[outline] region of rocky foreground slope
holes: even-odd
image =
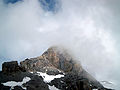
[[[24,61],[20,62],[20,64],[19,66],[17,61],[5,62],[2,65],[2,70],[0,73],[0,90],[40,90],[111,90],[106,88],[101,84],[93,77],[87,72],[83,69],[81,65],[74,60],[74,59],[65,49],[56,47],[52,47],[50,48],[40,56],[35,58],[25,59]]]

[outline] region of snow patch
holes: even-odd
[[[48,85],[50,90],[60,90],[53,85],[54,86],[52,86]]]
[[[56,75],[49,75],[45,73],[40,72],[36,72],[38,73],[35,73],[35,75],[42,76],[42,78],[45,80],[43,81],[49,83],[50,82],[56,78],[60,78],[65,76],[60,74]],[[31,73],[33,73],[32,71]]]
[[[10,81],[9,81],[5,83],[1,83],[5,86],[10,86],[12,90],[13,89],[14,89],[15,86],[20,86],[24,89],[27,89],[21,85],[25,83],[26,83],[32,79],[28,77],[24,77],[22,81],[23,82]]]
[[[115,84],[112,83],[114,82],[102,81],[101,80],[101,84],[106,88],[114,89],[115,88]]]

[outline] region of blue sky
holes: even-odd
[[[6,3],[7,4],[12,3],[13,4],[19,1],[23,1],[21,0],[3,0],[5,4]]]
[[[56,10],[56,5],[57,5],[59,0],[37,0],[40,2],[41,6],[44,10],[55,12]],[[23,0],[3,0],[5,4],[11,4],[9,3],[14,4],[18,2],[23,1],[25,0]]]

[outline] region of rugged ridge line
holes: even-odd
[[[81,90],[79,89],[86,90],[98,89],[101,90],[109,90],[111,89],[104,88],[102,84],[101,84],[93,77],[87,72],[83,69],[80,63],[76,62],[73,57],[69,53],[66,49],[59,47],[51,47],[40,56],[35,58],[25,59],[25,60],[20,62],[20,65],[18,65],[17,61],[9,62],[4,62],[2,66],[2,72],[0,72],[0,79],[1,87],[4,88],[6,86],[2,86],[2,83],[12,80],[17,81],[22,81],[22,79],[26,76],[27,76],[33,79],[27,83],[23,85],[28,89],[26,90],[49,90],[48,85],[53,85],[59,89],[62,90]],[[42,77],[39,77],[34,74],[38,72],[46,73],[49,75],[54,75],[63,74],[64,76],[64,77],[53,79],[50,83],[46,83],[44,82]],[[43,85],[44,87],[44,88],[42,87]],[[33,83],[35,84],[30,84]],[[24,89],[19,89],[22,90]],[[5,89],[1,89],[3,90]],[[32,72],[34,73],[31,73]]]

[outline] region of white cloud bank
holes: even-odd
[[[119,56],[118,52],[120,49],[118,48],[120,44],[118,43],[119,39],[117,39],[119,31],[119,25],[117,22],[119,22],[119,17],[120,13],[118,13],[119,3],[120,5],[119,0],[65,0],[61,0],[61,6],[58,12],[56,13],[45,11],[41,8],[41,4],[36,0],[25,0],[22,2],[18,2],[14,4],[10,4],[6,5],[0,1],[0,56],[8,58],[12,60],[16,60],[23,59],[28,57],[32,57],[39,56],[46,49],[53,45],[61,45],[66,47],[70,49],[78,60],[80,60],[84,68],[87,70],[94,76],[99,80],[108,80],[114,82],[118,84],[119,80],[119,73],[120,75],[119,69],[118,69],[120,65]],[[118,18],[115,16],[115,12],[117,14]],[[113,3],[114,5],[111,4]]]

